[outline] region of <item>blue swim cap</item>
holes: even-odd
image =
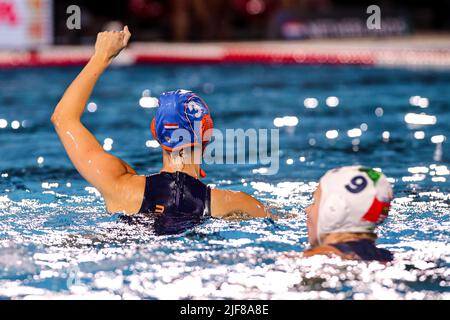
[[[165,92],[160,95],[159,102],[159,107],[155,116],[152,122],[152,132],[155,138],[165,150],[171,151],[183,148],[188,146],[201,145],[208,142],[210,137],[203,137],[206,130],[212,129],[212,121],[210,116],[209,109],[205,102],[197,95],[191,91],[183,90]]]
[[[151,130],[154,137],[159,143],[163,149],[170,151],[181,149],[190,146],[194,146],[198,145],[204,147],[210,140],[211,136],[211,132],[206,132],[214,127],[207,104],[197,95],[191,91],[181,90],[165,92],[160,95],[159,102],[159,107],[151,125]]]

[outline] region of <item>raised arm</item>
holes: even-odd
[[[239,219],[251,217],[256,217],[260,218],[273,217],[265,206],[260,202],[251,196],[243,192],[218,189],[211,189],[211,199],[212,197],[211,206],[212,216],[217,218],[232,219]]]
[[[121,181],[136,173],[132,168],[123,161],[107,153],[95,138],[81,122],[81,116],[97,81],[115,57],[126,47],[131,35],[126,26],[121,32],[103,32],[98,34],[95,46],[95,53],[85,67],[68,88],[54,110],[51,120],[62,143],[70,159],[80,174],[90,183],[101,192],[105,200],[112,197],[120,191]]]

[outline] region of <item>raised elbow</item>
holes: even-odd
[[[51,123],[55,126],[57,124],[58,120],[58,118],[56,114],[54,113],[53,113],[50,119]]]
[[[55,113],[54,111],[50,119],[50,120],[53,125],[54,126],[56,127],[62,124],[61,123],[62,118],[60,113],[59,115],[59,113],[55,111]]]

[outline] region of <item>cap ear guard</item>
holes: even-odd
[[[155,124],[156,122],[156,117],[154,117],[151,123],[151,131],[153,136],[155,140],[159,142],[158,138],[157,137]]]
[[[364,215],[362,218],[364,220],[369,221],[378,225],[384,222],[388,215],[391,206],[391,202],[393,198],[393,193],[392,188],[388,181],[384,175],[382,175],[378,182],[379,187],[370,208]]]
[[[210,142],[212,134],[210,130],[213,129],[213,122],[211,117],[210,114],[206,114],[202,119],[201,121],[201,125],[202,145],[204,149],[209,142]]]
[[[368,221],[377,225],[381,224],[386,218],[387,218],[390,207],[390,203],[386,202],[382,202],[375,197],[369,209],[364,215],[362,218],[363,221]]]
[[[184,111],[186,119],[189,124],[192,131],[197,139],[196,143],[202,143],[203,150],[209,142],[211,138],[211,132],[207,130],[214,128],[208,105],[198,96],[193,93],[189,98],[184,105]],[[199,138],[195,129],[191,121],[192,116],[199,118],[201,114],[200,126],[198,134],[201,136]],[[196,119],[192,120],[197,121]],[[195,114],[193,115],[193,111]]]

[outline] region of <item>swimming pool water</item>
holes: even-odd
[[[127,161],[141,174],[150,174],[160,169],[160,149],[145,146],[152,139],[149,127],[154,110],[139,108],[139,100],[144,90],[149,89],[155,96],[165,90],[184,88],[198,92],[210,106],[216,128],[274,128],[274,118],[294,115],[299,121],[295,127],[280,127],[280,169],[278,174],[269,176],[258,173],[262,165],[208,165],[206,182],[220,187],[246,191],[268,203],[286,219],[238,221],[211,220],[179,235],[156,236],[149,227],[124,223],[117,215],[107,215],[99,195],[79,176],[70,163],[49,121],[52,111],[66,87],[79,72],[79,68],[22,69],[0,70],[0,298],[146,298],[150,299],[213,298],[252,299],[450,299],[449,276],[450,187],[448,142],[436,143],[449,133],[450,113],[450,71],[390,69],[359,67],[251,65],[167,65],[112,68],[101,79],[91,99],[97,106],[96,112],[87,112],[83,119],[99,140],[113,139],[112,152]],[[395,252],[396,260],[392,265],[343,261],[337,258],[316,257],[301,259],[288,256],[307,247],[304,208],[309,204],[318,179],[327,169],[352,163],[382,168],[393,181],[396,197],[389,218],[379,229],[380,245]],[[424,113],[437,117],[434,125],[412,125],[405,122],[406,113]],[[338,107],[327,107],[326,100],[329,96],[338,98]],[[317,108],[305,108],[307,98],[317,98]],[[330,139],[334,132],[326,134],[329,130],[338,130],[338,138]],[[314,107],[316,99],[308,99],[306,105]],[[353,136],[349,138],[347,131],[354,128]]]

